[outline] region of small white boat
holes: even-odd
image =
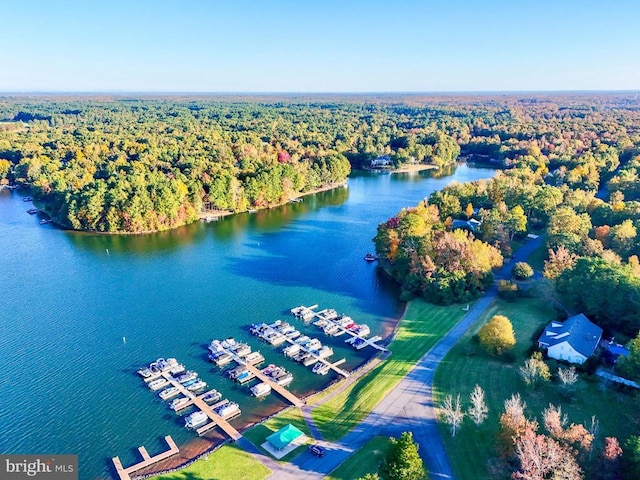
[[[198,377],[198,373],[194,371],[187,371],[175,379],[179,382],[183,384],[195,379]]]
[[[185,426],[192,429],[205,424],[207,422],[208,418],[207,414],[202,411],[197,411],[192,413],[185,418]]]
[[[320,341],[317,339],[313,339],[310,341],[305,345],[304,346],[305,349],[310,350],[315,350],[319,349],[322,345]]]
[[[328,373],[330,369],[330,366],[321,362],[317,362],[313,367],[312,372],[319,375],[324,375]]]
[[[324,359],[330,356],[334,353],[332,348],[328,346],[324,346],[319,349],[317,353],[317,357]]]
[[[224,351],[224,347],[222,347],[221,342],[218,340],[214,339],[208,347],[208,348],[213,354]]]
[[[293,375],[289,372],[285,372],[284,375],[279,376],[275,381],[278,385],[283,386],[287,386],[291,383],[293,379]]]
[[[244,360],[247,364],[252,365],[257,365],[261,363],[265,360],[264,356],[258,351],[251,353],[244,358]]]
[[[303,346],[311,340],[311,338],[305,335],[300,337],[295,340],[295,343]]]
[[[302,335],[301,334],[299,331],[295,330],[293,330],[285,335],[288,339],[293,340],[294,340]]]
[[[179,395],[180,391],[177,387],[172,386],[166,389],[159,393],[159,397],[163,400],[167,400]]]
[[[176,366],[170,369],[169,372],[174,377],[181,374],[185,372],[186,370],[184,366],[179,364],[179,365]]]
[[[222,341],[221,344],[222,347],[228,349],[232,349],[236,344],[237,343],[233,337],[228,337],[228,338]]]
[[[354,333],[361,337],[365,337],[369,335],[370,333],[370,328],[365,324],[361,324],[363,325],[359,325],[355,330],[354,328]]]
[[[153,373],[148,367],[144,367],[140,369],[137,372],[140,376],[144,378],[148,378],[152,376],[154,374]]]
[[[314,325],[321,328],[326,326],[328,322],[326,319],[322,318],[313,322],[313,326]]]
[[[300,349],[300,345],[294,343],[289,345],[283,349],[283,354],[288,357],[291,357],[299,353],[301,348]]]
[[[148,383],[148,387],[150,390],[155,391],[159,390],[169,385],[169,382],[164,378],[159,378]]]
[[[234,402],[230,402],[226,404],[219,407],[214,410],[220,416],[225,419],[235,415],[240,414],[240,409],[238,404]]]
[[[234,353],[239,357],[244,357],[250,354],[251,352],[251,348],[249,345],[242,343],[237,343],[235,347],[234,348]]]
[[[201,380],[198,381],[186,387],[188,391],[194,392],[202,390],[207,387],[207,383]]]
[[[271,387],[269,384],[262,382],[263,383],[259,383],[254,386],[252,386],[250,390],[253,396],[258,397],[262,397],[267,395],[271,393]]]
[[[186,397],[180,397],[180,398],[173,399],[169,405],[169,406],[172,410],[176,411],[180,410],[184,408],[190,403],[191,399]]]
[[[340,328],[337,324],[333,323],[328,323],[323,329],[323,330],[325,334],[330,336],[336,334],[340,329]]]
[[[206,393],[201,397],[203,401],[209,404],[214,403],[221,399],[222,398],[222,394],[216,390],[214,389]]]

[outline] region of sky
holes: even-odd
[[[0,0],[0,92],[434,92],[603,90],[640,90],[640,1],[634,0],[415,0],[219,0]]]

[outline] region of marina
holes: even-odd
[[[295,317],[301,319],[306,322],[311,322],[312,319],[316,318],[314,325],[323,329],[325,334],[333,336],[347,334],[351,337],[344,342],[351,345],[358,351],[366,347],[371,347],[383,352],[388,352],[387,348],[376,343],[383,339],[379,336],[375,336],[369,339],[365,338],[370,332],[369,327],[365,325],[358,325],[353,322],[350,317],[344,316],[340,316],[332,309],[325,309],[315,313],[315,309],[319,306],[318,304],[308,307],[302,305],[291,309],[291,314]]]
[[[164,438],[170,449],[153,456],[150,456],[144,446],[138,447],[138,450],[143,460],[142,461],[125,468],[120,460],[118,456],[111,458],[120,480],[130,480],[130,475],[140,470],[179,453],[179,449],[171,436],[165,436]]]

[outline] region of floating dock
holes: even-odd
[[[319,307],[317,304],[309,307],[303,306],[299,306],[291,309],[292,315],[305,321],[309,321],[314,318],[320,319],[336,327],[340,331],[339,335],[346,333],[355,339],[360,339],[359,341],[358,350],[369,346],[383,352],[387,352],[388,349],[376,343],[381,340],[381,337],[377,336],[368,339],[345,327],[334,321],[336,316],[329,314],[330,310],[326,309],[316,312],[314,310]]]
[[[181,384],[172,377],[170,373],[166,372],[162,372],[162,377],[166,379],[185,396],[192,400],[186,406],[194,405],[206,414],[212,421],[212,422],[196,430],[199,435],[213,427],[217,426],[235,442],[243,436],[222,417],[215,412],[212,407],[207,404],[201,397],[195,395],[189,391]]]
[[[165,436],[164,438],[170,449],[151,457],[144,446],[140,446],[138,450],[143,460],[135,464],[125,468],[122,464],[118,456],[112,458],[113,463],[120,480],[130,480],[130,474],[152,465],[160,461],[179,453],[179,449],[173,440],[171,436]]]

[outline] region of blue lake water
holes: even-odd
[[[268,363],[282,364],[296,375],[289,389],[302,396],[331,382],[333,374],[317,376],[251,336],[246,328],[250,323],[280,319],[294,320],[285,313],[293,306],[316,303],[349,314],[357,323],[368,323],[373,334],[388,335],[402,309],[397,287],[362,258],[372,247],[377,224],[453,181],[463,182],[493,176],[493,170],[460,166],[450,175],[435,177],[432,172],[390,175],[354,174],[346,187],[306,197],[302,202],[252,214],[240,214],[211,223],[198,223],[168,232],[142,236],[106,236],[67,231],[38,223],[38,218],[25,213],[32,205],[23,201],[21,192],[0,191],[0,360],[0,453],[78,453],[81,480],[112,475],[111,456],[119,455],[125,465],[137,459],[133,448],[144,444],[151,453],[164,447],[159,438],[170,433],[179,445],[190,444],[202,449],[205,443],[183,427],[183,421],[145,387],[134,371],[158,357],[175,357],[190,369],[195,369],[209,385],[240,404],[243,414],[231,423],[239,429],[286,405],[275,393],[259,401],[226,378],[206,359],[206,346],[212,338],[236,337],[264,353]],[[344,368],[351,369],[365,361],[373,351],[356,352],[344,345],[344,336],[329,340],[313,327],[299,327],[335,348],[333,359],[348,358]]]

